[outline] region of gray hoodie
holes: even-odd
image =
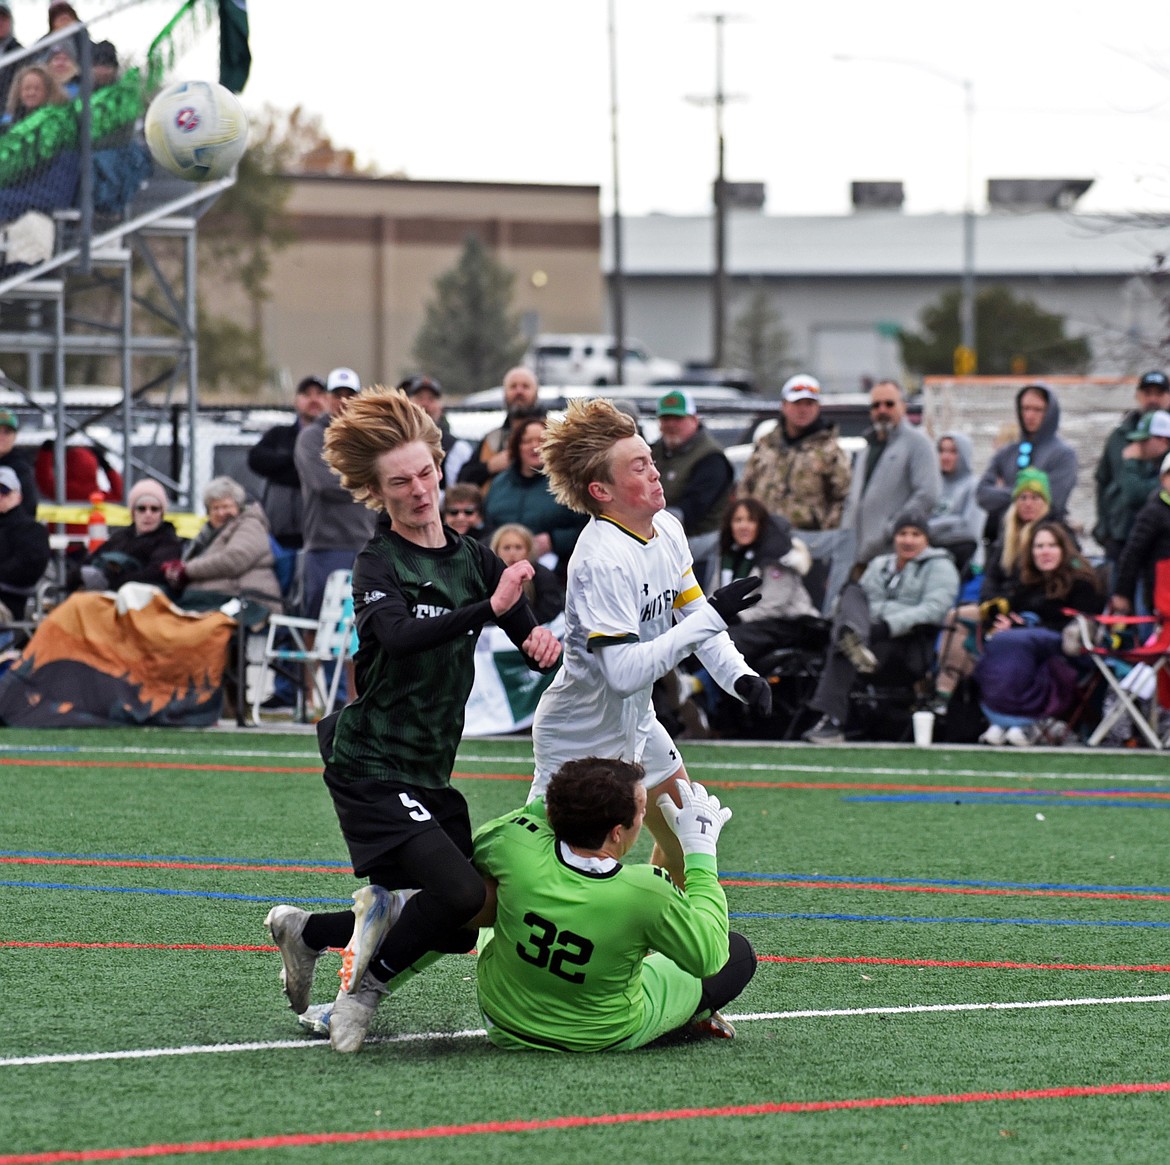
[[[953,442],[957,452],[957,464],[952,474],[942,474],[942,492],[929,520],[929,531],[931,542],[938,547],[980,540],[985,516],[976,499],[976,480],[973,470],[973,445],[969,437],[960,432],[942,432],[935,447],[945,438]]]
[[[1078,465],[1076,451],[1057,435],[1060,418],[1060,404],[1053,390],[1041,381],[1022,387],[1015,397],[1017,422],[1022,393],[1033,390],[1043,393],[1048,400],[1044,418],[1036,433],[1029,439],[1022,436],[1020,440],[1004,446],[996,452],[978,484],[976,498],[989,517],[997,521],[1010,504],[1012,491],[1019,469],[1028,466],[1044,471],[1049,477],[1051,492],[1050,517],[1061,520],[1066,517],[1069,498],[1076,482]],[[1028,443],[1031,447],[1026,453],[1021,447]]]

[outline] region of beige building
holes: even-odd
[[[513,305],[528,331],[599,331],[604,314],[600,248],[599,187],[312,175],[290,177],[291,192],[285,209],[297,240],[275,255],[263,317],[265,342],[271,364],[292,383],[309,372],[323,373],[337,364],[352,366],[365,383],[393,383],[416,369],[410,354],[437,277],[455,264],[467,235],[476,233],[515,276]],[[215,289],[205,270],[202,282],[205,305]]]

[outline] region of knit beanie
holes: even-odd
[[[1012,493],[1012,500],[1016,499],[1022,492],[1029,491],[1042,496],[1047,503],[1051,505],[1051,492],[1049,478],[1044,471],[1031,467],[1022,469],[1018,472]]]
[[[152,479],[144,478],[135,483],[129,492],[127,499],[128,506],[132,511],[137,501],[145,497],[158,501],[165,513],[167,506],[167,500],[165,488],[158,482]]]

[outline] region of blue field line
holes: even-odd
[[[797,912],[729,912],[729,919],[790,920],[808,920],[854,922],[929,924],[978,924],[1044,926],[1146,928],[1159,929],[1170,929],[1170,922],[1119,920],[1104,920],[1100,921],[1061,919],[911,916]]]
[[[279,897],[218,892],[153,888],[141,888],[16,881],[0,881],[0,887],[148,895],[264,903],[276,903],[326,905],[352,907],[352,898],[331,898]]]
[[[720,871],[720,877],[726,879],[750,879],[807,882],[819,882],[828,881],[863,884],[881,883],[900,885],[959,887],[1098,892],[1103,893],[1127,893],[1170,894],[1170,887],[1156,886],[1105,885],[1073,883],[1024,882],[992,880],[891,877],[880,875],[842,875],[826,873],[809,874],[789,873],[761,873],[754,871]]]
[[[1170,801],[1146,801],[1128,798],[1122,801],[1109,801],[1100,799],[1060,798],[1050,793],[1024,794],[965,792],[934,793],[871,794],[867,795],[843,796],[841,800],[847,802],[861,802],[959,804],[1009,804],[1052,807],[1154,809],[1170,809]]]
[[[324,859],[238,858],[205,856],[110,853],[84,853],[53,851],[16,851],[0,850],[0,858],[9,857],[56,859],[158,862],[289,866],[300,866],[309,867],[324,866],[345,870],[352,869],[351,862]]]

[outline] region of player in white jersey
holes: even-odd
[[[742,579],[718,590],[708,602],[696,580],[685,534],[677,519],[666,513],[659,473],[634,421],[605,400],[572,401],[563,420],[550,424],[543,444],[545,470],[558,501],[593,518],[580,536],[568,566],[564,666],[540,700],[533,725],[535,777],[529,799],[542,795],[550,778],[566,761],[594,754],[639,763],[644,767],[646,788],[669,793],[678,804],[677,783],[690,781],[676,746],[654,715],[651,700],[652,683],[694,652],[719,685],[748,704],[758,716],[769,713],[772,700],[767,682],[750,669],[725,632],[740,611],[758,600],[758,579]],[[682,885],[683,859],[677,840],[651,796],[646,822],[657,843],[655,859]]]

